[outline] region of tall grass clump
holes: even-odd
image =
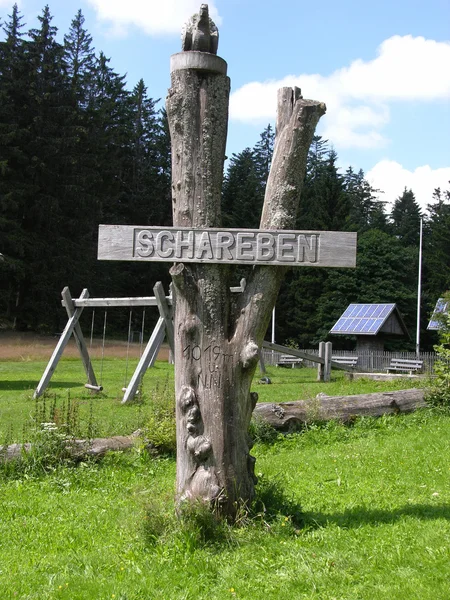
[[[14,455],[13,459],[8,453],[8,448],[12,439],[12,434],[8,435],[1,448],[0,455],[0,473],[7,477],[36,476],[44,475],[54,471],[59,467],[73,465],[79,461],[74,446],[76,437],[81,435],[80,411],[78,401],[71,399],[70,394],[59,403],[56,394],[50,397],[45,394],[40,398],[35,399],[34,410],[29,423],[24,426],[23,438],[28,441],[22,444],[14,444],[10,450]],[[94,433],[94,419],[92,408],[89,413],[89,421],[86,427],[88,434]]]
[[[155,387],[151,392],[148,413],[142,433],[142,438],[146,447],[150,452],[154,453],[170,455],[175,455],[176,449],[176,432],[175,409],[175,395],[174,384],[167,378],[164,383],[157,382]]]

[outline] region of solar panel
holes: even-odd
[[[330,333],[345,334],[357,334],[376,335],[388,317],[395,308],[395,304],[350,304],[338,320],[330,331]]]
[[[427,327],[428,330],[438,330],[443,326],[439,317],[443,315],[448,313],[449,303],[442,298],[439,298],[437,302],[431,318]]]

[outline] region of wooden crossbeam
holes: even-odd
[[[263,347],[269,349],[280,352],[285,354],[289,354],[320,364],[325,365],[325,359],[315,354],[311,354],[303,351],[279,345],[271,342],[263,341]],[[346,371],[354,372],[355,369],[346,365],[331,360],[330,364],[332,368],[338,369]]]
[[[82,299],[81,297],[78,299],[73,299],[73,303],[75,307],[88,307],[92,308],[103,307],[131,307],[158,306],[156,297],[133,297],[111,298],[90,298]],[[172,298],[167,295],[166,300],[167,304],[172,305]]]

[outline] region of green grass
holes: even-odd
[[[176,464],[173,458],[152,458],[138,446],[127,454],[113,453],[98,463],[86,461],[71,467],[54,467],[44,476],[28,470],[0,474],[0,599],[47,600],[65,599],[76,600],[192,600],[253,599],[276,600],[284,598],[316,600],[449,600],[450,594],[450,418],[448,412],[425,409],[412,414],[357,420],[350,428],[333,422],[323,426],[310,426],[301,433],[279,436],[271,444],[255,444],[256,470],[261,482],[256,514],[242,515],[241,526],[224,526],[202,543],[195,520],[176,521],[173,502]],[[150,407],[152,391],[171,382],[172,368],[161,362],[145,376],[142,402],[121,406],[122,361],[105,362],[104,377],[106,393],[92,400],[79,383],[85,380],[76,362],[63,360],[59,366],[46,402],[67,402],[68,394],[80,403],[80,420],[87,424],[90,409],[101,434],[130,432]],[[380,389],[396,389],[390,384],[368,381],[349,382],[339,375],[331,384],[316,384],[313,370],[274,369],[269,372],[273,385],[253,385],[263,401],[278,401],[314,397],[320,390],[330,395],[371,392]],[[20,437],[35,408],[31,393],[45,365],[36,363],[3,363],[0,409],[1,426],[6,432],[5,418]]]
[[[115,597],[128,600],[169,599],[278,599],[284,597],[327,600],[370,600],[376,599],[417,600],[447,600],[450,596],[450,560],[449,417],[424,410],[413,415],[361,420],[351,428],[334,424],[281,438],[273,445],[256,445],[257,471],[263,479],[275,482],[292,504],[301,504],[303,525],[293,525],[288,514],[281,513],[265,525],[258,518],[241,528],[230,528],[227,536],[217,543],[198,544],[190,530],[174,525],[172,500],[175,472],[174,459],[152,459],[138,452],[111,455],[99,464],[83,463],[76,468],[61,468],[46,477],[16,478],[0,480],[0,586],[3,598],[97,600]],[[161,537],[150,538],[145,524],[154,515],[161,520]]]
[[[69,404],[77,410],[77,436],[86,436],[90,434],[98,437],[129,434],[144,425],[148,418],[150,405],[153,397],[159,395],[163,389],[173,386],[173,366],[160,361],[144,375],[141,398],[125,405],[120,405],[123,395],[122,388],[128,381],[136,366],[134,361],[129,364],[127,374],[125,360],[106,358],[102,369],[100,361],[94,364],[95,371],[104,388],[101,394],[93,394],[84,388],[86,378],[80,359],[61,359],[45,395],[36,401],[31,398],[46,366],[45,362],[24,361],[18,362],[11,361],[0,363],[0,444],[6,439],[19,442],[29,440],[35,415],[42,415],[42,420],[46,420],[50,407],[55,406],[62,420]],[[331,383],[318,383],[314,369],[300,369],[268,368],[268,374],[272,381],[271,385],[259,384],[260,374],[256,374],[252,390],[258,393],[260,402],[279,402],[314,398],[320,391],[330,395],[355,394],[398,389],[417,386],[417,380],[399,379],[392,382],[382,382],[362,379],[349,382],[342,371],[333,371]]]

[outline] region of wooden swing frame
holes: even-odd
[[[62,291],[62,304],[65,308],[68,316],[68,320],[32,398],[37,398],[43,394],[47,387],[68,342],[73,333],[88,381],[85,387],[95,392],[102,391],[102,387],[98,383],[94,372],[86,343],[78,320],[85,308],[110,307],[136,307],[157,306],[160,316],[127,387],[122,400],[122,405],[134,397],[146,370],[153,366],[162,343],[166,337],[173,357],[174,354],[174,333],[172,317],[173,311],[173,300],[172,293],[166,296],[161,282],[157,282],[153,289],[155,296],[151,297],[90,298],[88,290],[84,289],[78,299],[72,298],[69,288],[65,287]]]

